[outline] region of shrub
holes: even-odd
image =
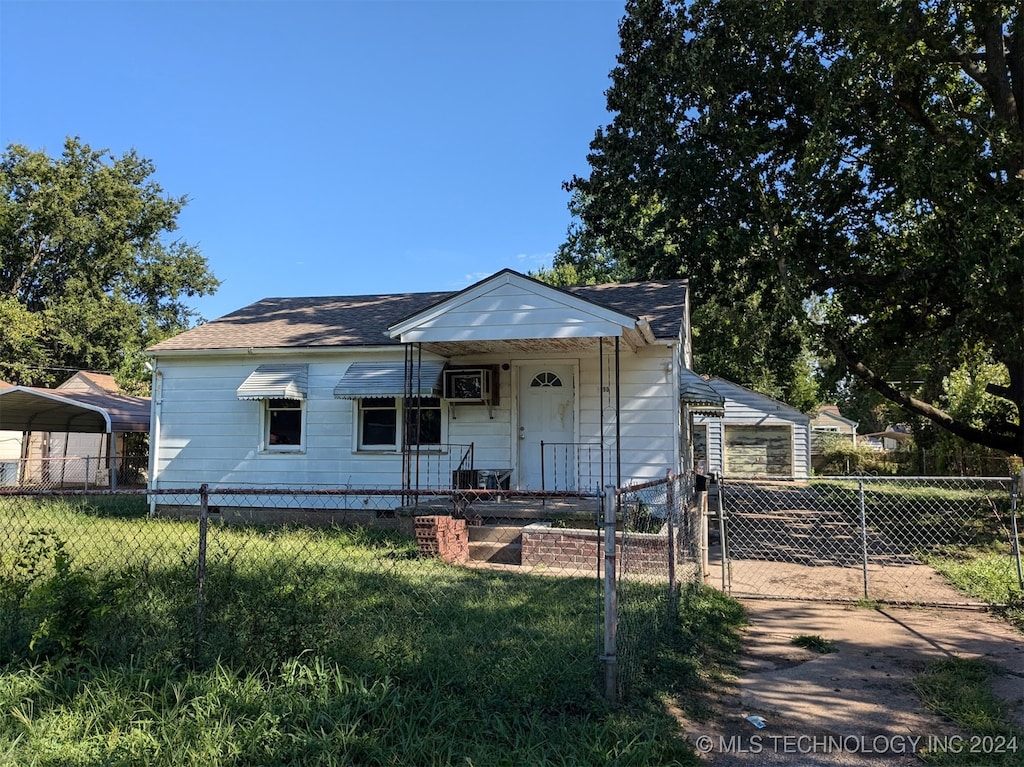
[[[854,446],[851,442],[844,440],[835,440],[823,445],[822,457],[817,463],[818,474],[846,475],[857,474],[892,475],[901,474],[903,465],[913,454],[879,452],[864,446]]]
[[[31,631],[28,647],[29,654],[37,658],[53,659],[66,656],[78,655],[87,647],[90,628],[116,604],[119,579],[113,576],[98,577],[88,570],[75,570],[62,540],[52,536],[41,536],[33,539],[37,545],[28,549],[23,556],[25,577],[22,582],[24,594],[21,600],[21,614]],[[39,576],[44,561],[52,557],[53,573],[44,577]]]

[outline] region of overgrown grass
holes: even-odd
[[[895,543],[922,551],[940,551],[945,547],[968,547],[979,552],[1007,552],[1012,535],[1009,528],[1010,502],[1009,484],[970,485],[962,487],[937,485],[930,480],[917,484],[909,480],[888,482],[864,478],[863,483],[866,519],[870,528]],[[829,482],[811,481],[821,505],[846,510],[855,524],[859,517],[859,483],[851,480]]]
[[[716,714],[705,702],[720,690],[724,681],[733,679],[739,671],[737,658],[742,648],[740,629],[748,623],[743,606],[715,589],[693,586],[684,590],[680,598],[678,623],[672,625],[668,635],[659,644],[651,673],[643,677],[649,686],[651,698],[669,695],[688,716],[698,721],[705,721]]]
[[[914,679],[915,688],[928,708],[950,719],[964,729],[969,735],[958,740],[943,741],[934,749],[922,755],[928,763],[951,767],[1019,767],[1024,751],[1024,731],[1012,724],[1005,705],[992,693],[991,682],[994,669],[981,660],[953,657],[934,662]]]
[[[414,540],[397,534],[335,529],[215,528],[211,534],[201,623],[196,599],[195,524],[118,517],[87,508],[43,504],[0,519],[10,534],[0,554],[0,764],[62,765],[384,765],[692,765],[698,762],[662,703],[666,696],[685,696],[723,671],[737,647],[742,608],[718,593],[695,589],[681,595],[680,622],[663,622],[644,661],[643,675],[626,705],[612,707],[601,697],[597,579],[541,577],[468,570],[417,556]]]
[[[995,606],[998,613],[1014,626],[1024,631],[1024,594],[1015,576],[1016,570],[1015,560],[1009,555],[988,554],[963,551],[941,556],[927,556],[924,560],[965,595]]]

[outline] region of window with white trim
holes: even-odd
[[[407,443],[412,446],[429,447],[438,447],[442,442],[442,420],[441,399],[435,398],[418,397],[404,401],[405,409],[404,427],[406,431]]]
[[[263,400],[263,444],[265,450],[278,452],[301,451],[304,445],[305,404],[303,400],[270,398]]]
[[[358,420],[357,449],[369,451],[377,450],[386,451],[399,449],[402,443],[402,433],[399,429],[399,423],[405,431],[409,445],[432,448],[439,448],[443,442],[444,420],[442,416],[441,400],[437,398],[413,398],[404,400],[389,397],[385,398],[365,398],[358,400]]]
[[[358,448],[362,450],[396,450],[398,445],[397,416],[397,402],[395,398],[365,398],[357,401],[359,414],[358,421]]]

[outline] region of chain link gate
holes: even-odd
[[[614,538],[616,546],[604,546],[605,555],[612,554],[612,565],[606,565],[603,574],[611,592],[606,591],[605,615],[613,618],[614,629],[611,637],[605,636],[605,664],[614,664],[614,673],[606,678],[606,697],[617,700],[628,697],[630,689],[645,677],[663,642],[671,641],[673,625],[678,621],[679,599],[681,589],[701,583],[700,518],[694,500],[694,478],[692,474],[676,475],[669,472],[665,479],[627,485],[605,496],[606,521],[611,522],[603,537],[606,542]],[[607,657],[610,648],[614,657]]]
[[[862,601],[938,606],[1001,605],[1023,598],[1024,586],[1021,564],[1019,478],[848,476],[795,480],[767,478],[744,480],[723,479],[709,488],[709,581],[717,585],[719,572],[723,589],[734,596],[833,601]]]

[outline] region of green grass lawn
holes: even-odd
[[[196,604],[196,524],[147,519],[143,510],[103,509],[79,502],[6,503],[0,505],[0,712],[0,765],[139,765],[694,765],[698,763],[663,703],[671,697],[699,719],[699,693],[729,668],[743,614],[737,604],[715,592],[696,589],[683,592],[678,620],[658,622],[627,702],[613,707],[601,697],[599,585],[596,578],[557,578],[468,570],[418,556],[413,539],[396,534],[335,529],[235,528],[214,526],[210,533],[202,618]]]
[[[913,680],[915,688],[927,707],[961,726],[968,735],[954,741],[942,740],[931,750],[920,755],[926,763],[947,767],[1019,767],[1024,753],[1024,732],[1019,723],[1012,722],[1006,705],[992,693],[991,682],[995,670],[983,660],[952,657],[933,662]]]
[[[965,550],[944,556],[930,555],[924,557],[925,561],[964,594],[975,599],[995,606],[995,610],[1014,626],[1024,631],[1024,593],[1016,576],[1016,563],[1013,556]]]

